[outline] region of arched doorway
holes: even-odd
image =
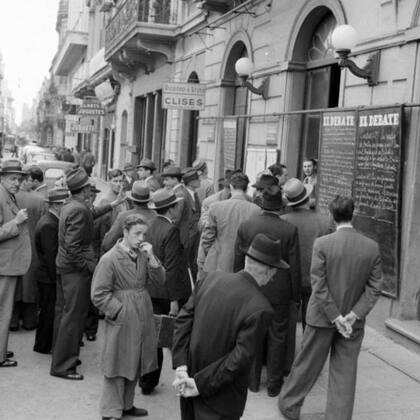
[[[305,98],[304,109],[311,109],[338,107],[341,69],[336,62],[331,41],[331,35],[337,24],[336,19],[330,11],[327,11],[315,28],[310,39],[309,45],[306,50],[306,65]],[[320,118],[319,114],[307,114],[303,122],[303,128],[301,148],[301,162],[305,157],[318,159],[320,124]]]
[[[248,50],[243,41],[237,41],[232,47],[228,56],[225,67],[223,78],[223,87],[225,90],[223,111],[223,115],[246,115],[248,110],[248,89],[242,86],[236,75],[235,68],[235,64],[238,59],[249,56]],[[243,168],[246,142],[246,118],[241,117],[236,119],[236,144],[234,145],[232,153],[235,155],[229,160],[234,162],[234,168],[224,168],[228,169]]]

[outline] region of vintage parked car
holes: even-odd
[[[75,165],[74,163],[56,160],[44,160],[36,163],[36,166],[39,166],[42,170],[44,174],[44,181],[47,185],[49,189],[57,186],[64,177],[65,171],[71,168]]]

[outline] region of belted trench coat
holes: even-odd
[[[134,262],[118,241],[101,259],[94,273],[91,292],[92,301],[95,306],[105,313],[105,335],[102,356],[102,369],[106,378],[123,377],[129,380],[133,380],[157,368],[157,336],[154,323],[152,302],[146,288],[148,282],[159,283],[161,288],[164,284],[165,275],[162,267],[154,268],[150,267],[146,257],[141,253]]]

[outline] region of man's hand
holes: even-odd
[[[358,318],[356,314],[352,311],[351,310],[344,318],[344,320],[352,327]]]
[[[152,245],[148,242],[142,242],[140,246],[139,245],[139,250],[144,253],[148,255],[146,256],[153,256],[153,249]]]
[[[123,185],[121,185],[119,192],[115,200],[110,203],[111,207],[113,207],[113,208],[124,202],[127,198],[124,190]]]
[[[350,337],[352,333],[352,326],[345,319],[341,314],[340,316],[335,319],[334,322],[335,325],[340,334],[344,336],[346,338],[350,338]]]
[[[182,397],[187,398],[195,397],[199,395],[199,392],[194,379],[192,378],[188,378],[181,381],[184,386],[181,395]]]
[[[27,209],[22,209],[20,210],[19,210],[15,217],[15,223],[19,225],[25,222],[28,218],[28,214]]]
[[[178,397],[179,396],[181,396],[183,391],[185,387],[184,380],[189,378],[189,376],[187,372],[187,366],[179,366],[176,370],[174,381],[173,380],[172,386],[176,389]]]
[[[169,316],[177,317],[179,310],[179,306],[178,301],[171,301],[170,303],[170,307]]]

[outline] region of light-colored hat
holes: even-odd
[[[3,161],[1,165],[0,174],[16,173],[19,174],[26,175],[26,172],[24,171],[23,170],[21,162],[19,160],[15,160],[11,159],[12,160],[7,160]]]
[[[205,160],[199,159],[193,162],[193,168],[198,171],[202,171],[206,169],[207,168],[207,164]]]
[[[135,181],[132,186],[132,187],[131,191],[127,193],[127,198],[132,201],[142,203],[146,203],[150,201],[151,199],[150,195],[150,191],[148,187],[144,186],[144,183],[141,181]]]
[[[283,191],[285,197],[288,202],[287,206],[294,206],[306,200],[310,196],[313,191],[313,185],[309,184],[303,184],[299,179],[295,178],[290,178],[283,186]]]
[[[158,190],[153,194],[152,198],[153,202],[149,205],[149,208],[156,210],[157,209],[161,209],[166,208],[184,199],[181,197],[177,197],[173,192],[173,191],[163,188]]]
[[[137,166],[137,168],[143,167],[144,168],[149,169],[152,171],[156,169],[155,163],[150,159],[146,159],[148,158],[141,160],[141,161]]]

